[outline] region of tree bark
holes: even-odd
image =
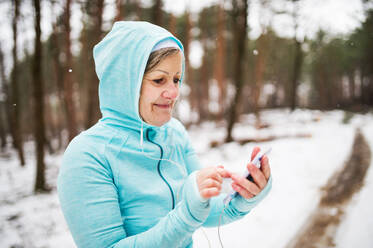
[[[266,34],[262,34],[258,39],[257,42],[258,46],[257,47],[258,54],[256,55],[255,66],[254,78],[253,97],[253,111],[256,117],[256,127],[258,128],[261,126],[260,113],[259,99],[261,94],[261,92],[263,85],[264,71],[266,62],[267,44],[267,38]]]
[[[356,96],[355,91],[355,84],[356,86],[355,77],[355,72],[353,71],[349,73],[348,74],[349,91],[349,98],[350,98],[349,102],[353,104],[355,103]]]
[[[298,16],[300,0],[292,0],[294,8],[293,11],[294,31],[294,35],[295,51],[294,58],[293,71],[290,88],[290,107],[292,111],[297,107],[297,90],[301,73],[301,70],[303,61],[302,44],[297,38],[298,29],[299,25],[299,18]]]
[[[123,12],[123,0],[116,0],[116,14],[114,19],[114,23],[115,22],[123,20],[124,13]]]
[[[171,12],[170,14],[170,17],[169,26],[168,30],[174,35],[176,36],[176,19],[175,14],[174,16]]]
[[[218,11],[217,32],[217,39],[216,56],[214,73],[215,75],[214,77],[217,81],[219,89],[219,111],[218,116],[220,119],[223,118],[225,110],[226,90],[225,65],[226,53],[225,48],[226,50],[226,43],[224,35],[225,31],[225,11],[223,3],[220,3],[218,7],[219,7]]]
[[[5,102],[0,102],[0,137],[1,143],[0,147],[2,152],[5,149],[6,145],[6,138],[7,134],[6,121],[7,116],[6,112],[7,108],[7,97],[8,93],[6,89],[7,89],[7,82],[5,74],[4,61],[3,53],[0,45],[0,83],[1,81],[0,88],[0,95],[1,93],[5,95]]]
[[[36,148],[37,168],[35,186],[35,192],[47,190],[45,179],[44,147],[45,143],[45,137],[44,110],[43,101],[44,97],[43,84],[42,72],[41,63],[42,58],[41,39],[41,30],[40,23],[41,17],[40,4],[40,0],[33,0],[35,12],[35,37],[33,65],[32,72],[34,107],[34,116],[35,120],[34,127],[34,133],[36,144]]]
[[[233,141],[232,132],[234,125],[238,118],[238,108],[240,107],[242,90],[241,90],[244,84],[244,76],[243,69],[245,58],[246,51],[247,33],[247,28],[248,4],[249,6],[248,0],[233,0],[233,26],[234,34],[235,52],[234,71],[234,75],[233,77],[235,89],[235,94],[234,99],[231,105],[229,115],[227,129],[227,135],[225,141],[229,142]]]
[[[10,103],[11,111],[11,126],[10,126],[13,139],[13,144],[17,151],[21,166],[25,166],[25,161],[23,147],[22,134],[22,130],[20,121],[21,109],[19,98],[18,71],[18,56],[17,52],[18,48],[17,44],[18,40],[17,38],[18,34],[18,23],[20,4],[20,0],[13,0],[14,9],[14,13],[12,25],[13,31],[13,48],[12,52],[13,58],[13,70],[11,74],[11,99]]]
[[[162,0],[154,0],[153,10],[152,15],[153,15],[152,17],[153,23],[157,25],[162,26],[162,4],[163,6]]]
[[[52,60],[55,77],[57,88],[57,93],[59,105],[59,110],[66,112],[66,105],[64,99],[64,75],[62,66],[59,60],[60,54],[60,45],[57,37],[58,33],[57,28],[57,24],[53,22],[52,27],[51,40],[53,49],[51,50],[52,56]],[[59,149],[65,146],[62,138],[62,134],[63,129],[67,124],[65,123],[67,118],[61,117],[58,113],[56,116],[57,121],[56,122],[56,126],[58,138],[58,149]]]
[[[295,54],[293,72],[291,84],[290,95],[290,104],[291,110],[294,110],[297,106],[297,89],[299,84],[299,80],[301,72],[302,63],[303,59],[303,55],[301,47],[302,43],[295,38],[294,37],[295,45]]]
[[[186,22],[185,31],[185,41],[183,45],[184,45],[185,66],[186,71],[185,72],[185,79],[188,80],[190,76],[190,63],[189,54],[190,50],[191,34],[192,25],[191,21],[190,14],[189,10],[186,10],[185,13]]]
[[[65,103],[67,124],[69,136],[68,139],[69,142],[77,135],[78,131],[76,117],[76,111],[74,99],[73,97],[74,93],[74,89],[73,72],[74,74],[73,65],[73,61],[71,49],[71,40],[70,36],[71,32],[70,20],[71,14],[71,0],[66,0],[65,10],[64,15],[63,21],[65,30],[65,47],[66,63],[64,67],[64,99]]]
[[[5,115],[4,110],[5,110],[3,102],[0,102],[0,151],[4,151],[4,150],[6,146],[6,136],[5,123],[4,125],[5,120],[4,115]]]
[[[209,115],[209,107],[208,109],[209,101],[209,84],[208,65],[209,67],[207,51],[208,50],[207,45],[207,39],[206,39],[203,34],[201,40],[204,53],[204,54],[202,58],[202,65],[200,71],[200,82],[197,86],[198,92],[197,90],[198,103],[199,121],[202,121],[208,119]]]
[[[99,81],[95,72],[94,68],[93,54],[92,50],[94,45],[100,40],[102,33],[102,24],[103,16],[104,0],[99,0],[92,2],[87,2],[88,5],[93,5],[90,7],[94,10],[89,13],[91,19],[92,17],[94,25],[88,29],[92,29],[92,37],[88,37],[88,45],[87,45],[89,57],[88,70],[88,86],[87,97],[88,101],[86,122],[84,127],[88,128],[97,122],[101,115],[99,107],[98,90]]]
[[[143,9],[141,6],[141,0],[134,0],[135,6],[136,6],[136,10],[137,20],[141,20],[142,19],[143,11],[142,13]]]

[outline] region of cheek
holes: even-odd
[[[139,104],[140,114],[143,114],[150,111],[152,100],[152,94],[147,94],[146,87],[144,87],[144,91],[143,89],[140,95]]]

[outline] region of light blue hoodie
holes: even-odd
[[[58,191],[61,207],[72,235],[78,247],[192,247],[192,234],[201,226],[217,226],[221,214],[221,223],[226,224],[243,217],[266,196],[271,187],[271,180],[260,194],[251,199],[247,200],[239,196],[234,198],[224,210],[223,202],[224,194],[207,201],[201,198],[196,187],[195,172],[201,168],[195,152],[191,146],[186,130],[181,123],[174,119],[159,128],[142,122],[138,107],[141,84],[148,57],[153,47],[158,43],[166,39],[173,39],[183,49],[179,41],[163,28],[144,22],[117,22],[101,42],[94,47],[94,55],[97,74],[100,80],[99,90],[100,106],[103,117],[94,126],[78,135],[69,145],[64,155],[58,178]],[[143,143],[141,138],[143,128]]]

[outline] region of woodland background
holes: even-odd
[[[11,38],[0,44],[0,153],[3,157],[9,149],[16,150],[20,167],[25,165],[24,142],[35,141],[36,176],[34,188],[35,192],[49,191],[45,176],[45,154],[63,151],[69,141],[81,131],[91,127],[100,117],[98,102],[98,79],[95,73],[92,55],[92,49],[109,30],[113,22],[123,20],[145,20],[164,27],[176,35],[184,44],[186,59],[186,75],[180,102],[175,114],[188,126],[206,121],[220,122],[226,129],[225,142],[233,141],[232,130],[243,114],[254,113],[256,120],[253,125],[260,130],[265,125],[261,120],[262,109],[286,108],[293,110],[300,108],[324,110],[342,109],[346,111],[365,113],[372,110],[373,100],[373,1],[362,0],[363,16],[358,27],[346,34],[337,34],[320,29],[312,38],[302,34],[302,17],[299,12],[304,0],[285,0],[277,1],[259,0],[255,1],[262,13],[270,13],[270,21],[259,22],[261,32],[255,39],[248,35],[251,29],[248,22],[252,0],[235,0],[215,1],[195,12],[187,5],[182,15],[166,11],[165,3],[161,0],[143,2],[138,0],[63,0],[59,1],[49,0],[1,0],[0,7],[9,9],[5,16],[10,22]],[[291,21],[287,28],[293,30],[293,37],[284,37],[274,30],[272,25],[277,16],[288,16]],[[50,21],[47,36],[43,38],[42,20],[44,8],[48,8]],[[192,64],[190,56],[197,45],[200,52],[200,64]],[[73,14],[79,12],[78,22],[81,28],[77,37],[72,39],[72,30],[77,21]],[[115,10],[110,18],[104,18],[105,7]],[[32,42],[22,39],[26,32],[34,34]],[[24,24],[31,14],[33,23]]]

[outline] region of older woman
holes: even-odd
[[[247,165],[254,179],[252,182],[229,172],[221,166],[201,168],[183,125],[171,116],[176,101],[179,95],[179,89],[184,71],[183,49],[181,43],[165,29],[145,22],[117,22],[106,36],[94,49],[94,56],[97,74],[100,80],[99,93],[102,117],[97,124],[77,136],[69,145],[64,155],[58,179],[58,192],[62,209],[72,235],[78,247],[192,247],[192,234],[201,226],[214,226],[231,222],[241,218],[246,214],[266,196],[271,186],[270,170],[267,157],[263,158],[261,169]],[[230,177],[234,180],[232,186],[239,194],[231,200],[226,207],[223,203],[224,194],[220,194],[223,177]]]

